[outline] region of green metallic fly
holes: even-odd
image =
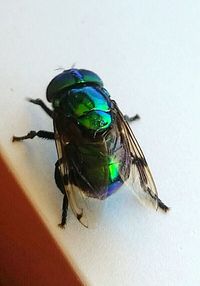
[[[166,212],[170,209],[159,199],[154,181],[143,153],[128,123],[139,118],[138,114],[131,118],[122,114],[115,101],[111,99],[108,91],[104,88],[103,83],[99,76],[93,72],[88,70],[72,68],[64,71],[55,77],[48,85],[46,95],[48,101],[52,103],[53,110],[51,110],[39,99],[30,99],[29,101],[41,107],[53,120],[54,132],[42,131],[31,131],[25,136],[17,137],[13,135],[13,141],[19,141],[36,137],[55,140],[58,156],[58,160],[55,165],[55,181],[57,186],[64,195],[62,213],[61,227],[65,226],[67,217],[68,201],[74,214],[77,218],[84,226],[88,227],[87,219],[84,214],[84,209],[80,207],[77,199],[77,195],[83,199],[84,197],[90,197],[103,200],[115,192],[130,178],[133,189],[140,200],[150,202],[156,209],[159,208]]]

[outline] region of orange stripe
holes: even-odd
[[[0,192],[1,196],[0,203],[0,284],[4,286],[10,285],[31,286],[42,286],[46,285],[51,286],[59,286],[63,285],[78,286],[83,285],[69,263],[66,259],[35,211],[26,197],[23,191],[14,176],[6,165],[0,155]]]

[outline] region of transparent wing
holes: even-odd
[[[56,146],[58,155],[59,165],[59,169],[61,173],[63,181],[64,188],[67,195],[70,206],[75,216],[83,226],[91,228],[95,226],[100,218],[100,214],[102,211],[103,203],[96,200],[92,198],[88,198],[76,184],[74,184],[75,180],[74,175],[72,170],[72,166],[70,166],[65,150],[65,146],[69,143],[61,138],[54,122],[54,126],[56,142]]]
[[[165,212],[169,209],[158,197],[156,186],[144,155],[131,129],[128,123],[119,109],[116,103],[113,101],[114,106],[117,112],[118,123],[121,127],[121,132],[124,137],[124,141],[126,141],[132,158],[132,163],[129,180],[131,180],[133,187],[134,192],[137,198],[143,203],[152,205],[156,210],[159,206]]]
[[[59,169],[62,176],[64,188],[68,198],[70,206],[73,212],[76,217],[80,222],[80,223],[86,227],[88,227],[88,223],[87,218],[84,212],[83,207],[82,205],[78,205],[77,199],[75,195],[77,191],[72,183],[71,178],[70,170],[66,156],[64,150],[65,147],[64,144],[68,144],[65,141],[63,145],[63,143],[55,124],[54,125],[55,134],[56,142],[56,146],[58,155],[59,165]]]

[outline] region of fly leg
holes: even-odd
[[[62,216],[61,223],[57,225],[61,228],[64,228],[66,224],[67,213],[68,207],[68,199],[66,193],[63,198],[62,212]]]
[[[73,182],[72,173],[74,172],[69,172],[69,176],[66,174],[62,175],[62,169],[63,165],[62,162],[62,158],[61,158],[56,162],[55,167],[55,173],[54,175],[56,183],[57,186],[64,196],[63,200],[62,215],[62,219],[60,224],[58,225],[63,229],[66,223],[68,204],[68,200],[70,205],[70,206],[74,214],[81,224],[87,228],[88,226],[87,222],[87,218],[86,218],[82,208],[79,207],[76,198],[75,194],[76,190],[74,185]]]
[[[27,139],[34,139],[32,138],[37,137],[50,140],[55,140],[55,137],[53,132],[46,131],[42,130],[41,130],[37,132],[35,131],[30,131],[27,135],[18,137],[17,136],[13,136],[12,140],[13,142],[17,141],[21,141]],[[53,117],[53,111],[46,106],[44,102],[40,99],[32,99],[28,98],[28,101],[34,104],[39,105],[52,119]]]
[[[124,119],[128,122],[129,122],[129,123],[134,121],[140,119],[140,117],[137,113],[135,116],[129,117],[128,115],[124,115]]]
[[[67,195],[66,195],[62,177],[59,169],[60,161],[61,160],[58,160],[55,165],[55,172],[54,176],[55,180],[57,186],[64,196],[63,198],[62,213],[62,217],[60,225],[59,223],[58,225],[59,227],[64,228],[66,223],[67,214],[68,206],[68,200]]]
[[[40,99],[34,99],[28,98],[28,101],[34,104],[39,105],[52,119],[53,117],[53,111],[46,106],[44,102]]]
[[[120,114],[123,118],[124,117],[125,120],[130,123],[131,122],[135,121],[136,120],[140,119],[140,117],[137,113],[135,116],[129,117],[131,116],[121,114],[121,113],[118,107],[116,102],[113,100],[110,101],[112,102],[115,109],[117,109],[117,110]]]
[[[33,139],[34,137],[38,137],[43,139],[54,140],[55,140],[55,137],[53,132],[46,131],[42,130],[41,130],[37,132],[35,131],[30,131],[27,135],[18,137],[17,136],[13,136],[12,138],[12,142],[18,141],[22,141],[28,139]]]

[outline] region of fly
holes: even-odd
[[[148,202],[152,204],[155,209],[159,208],[166,212],[170,209],[159,199],[156,186],[144,155],[128,123],[140,118],[138,115],[131,117],[122,114],[115,101],[112,100],[100,77],[92,71],[72,68],[64,71],[51,80],[47,88],[46,95],[48,101],[51,102],[53,109],[49,109],[41,99],[28,99],[32,103],[38,105],[52,118],[53,122],[54,132],[41,130],[37,132],[31,130],[27,135],[19,137],[13,136],[13,141],[20,141],[37,137],[51,140],[55,140],[57,149],[58,159],[55,165],[55,171],[54,175],[56,184],[63,195],[62,218],[59,227],[64,227],[66,223],[68,205],[68,201],[73,212],[78,220],[86,227],[88,227],[88,223],[84,208],[80,205],[80,201],[84,201],[85,196],[101,200],[105,199],[117,191],[125,182],[130,181],[133,189],[138,198],[144,202]]]

